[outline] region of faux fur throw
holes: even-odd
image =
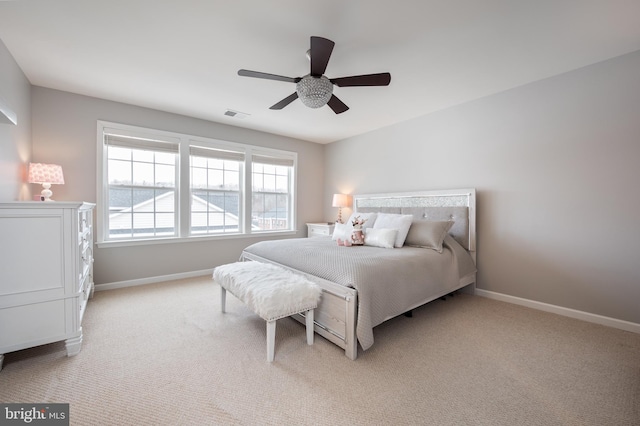
[[[238,262],[215,267],[212,279],[243,302],[258,315],[267,321],[273,320],[316,308],[321,295],[320,287],[302,276],[275,265],[252,261],[247,262]]]

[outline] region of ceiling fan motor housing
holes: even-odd
[[[327,104],[333,93],[333,85],[329,79],[325,76],[315,77],[311,75],[307,75],[300,80],[296,85],[296,91],[300,100],[302,101],[305,106],[312,108],[319,108]]]

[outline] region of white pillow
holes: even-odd
[[[394,229],[370,228],[365,230],[365,234],[364,245],[385,248],[394,248],[394,245],[398,231]]]
[[[399,247],[403,246],[413,219],[412,215],[393,214],[383,213],[378,213],[374,224],[374,228],[379,229],[394,229],[398,230],[394,246]]]
[[[336,240],[338,239],[345,240],[349,239],[350,240],[353,229],[350,223],[345,224],[335,223],[334,231],[332,236],[332,240]]]
[[[360,218],[365,220],[363,227],[362,226],[363,229],[373,227],[376,220],[377,213],[363,213],[353,212],[349,218],[346,222],[349,226],[352,226],[353,220],[357,217],[359,216]]]

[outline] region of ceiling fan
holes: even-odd
[[[337,115],[346,111],[350,108],[333,94],[333,84],[340,87],[363,86],[388,86],[391,79],[390,73],[382,73],[362,75],[330,79],[323,75],[327,66],[335,43],[325,38],[314,36],[310,37],[310,50],[306,53],[310,61],[310,73],[303,77],[289,77],[242,69],[238,70],[238,75],[242,76],[296,83],[296,91],[292,94],[270,107],[273,110],[280,110],[298,98],[308,107],[317,108],[328,105]]]

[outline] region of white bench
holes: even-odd
[[[317,306],[321,293],[320,287],[302,276],[275,265],[254,261],[238,262],[219,266],[214,269],[213,280],[221,286],[221,310],[225,314],[226,294],[227,290],[244,303],[255,313],[267,322],[267,358],[269,362],[273,361],[274,355],[276,320],[296,314],[305,312],[305,318],[307,343],[312,346],[314,334],[314,310]]]

